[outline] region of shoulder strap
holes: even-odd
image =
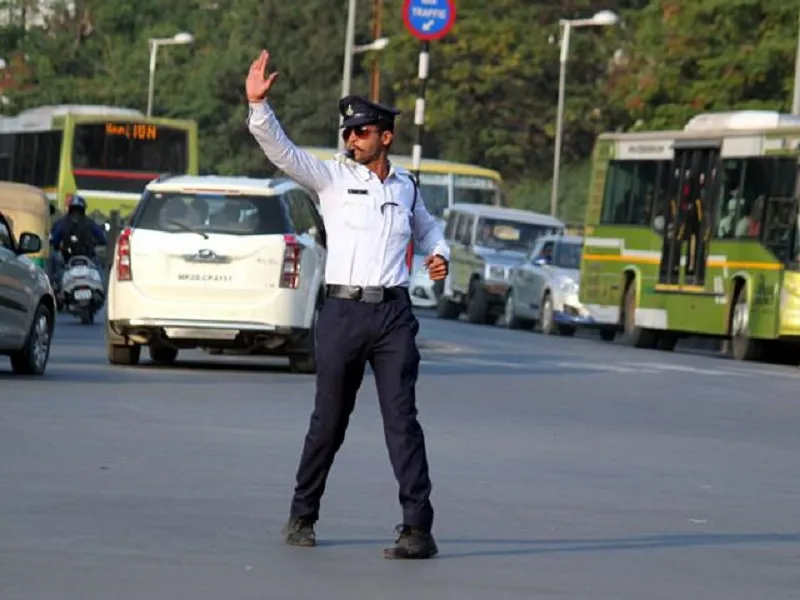
[[[415,209],[418,197],[418,184],[416,178],[412,175],[408,175],[414,187],[414,197],[411,208],[412,217],[413,219],[413,214]]]

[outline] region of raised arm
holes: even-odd
[[[331,180],[331,175],[326,164],[309,153],[297,147],[284,132],[274,112],[266,100],[267,94],[277,76],[277,72],[266,75],[269,59],[269,52],[263,51],[251,65],[246,82],[246,91],[249,104],[248,128],[268,159],[278,168],[302,185],[317,192],[327,187]]]

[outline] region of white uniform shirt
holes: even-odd
[[[357,286],[408,286],[409,276],[406,260],[407,247],[411,239],[412,208],[415,192],[411,173],[397,166],[392,166],[384,183],[370,170],[339,153],[333,160],[323,161],[300,149],[287,137],[267,101],[249,106],[248,127],[269,160],[297,183],[317,193],[327,234],[326,283]],[[415,243],[427,254],[435,253],[449,261],[449,251],[438,223],[425,207],[422,197],[418,195],[413,214],[413,235]]]

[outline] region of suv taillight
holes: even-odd
[[[280,287],[282,288],[295,289],[299,286],[300,270],[300,258],[303,247],[299,243],[293,235],[284,235],[284,242],[285,246],[282,265]]]
[[[132,231],[131,227],[126,227],[120,234],[117,241],[116,249],[117,277],[117,281],[129,281],[132,279],[131,260],[131,245],[130,238]]]

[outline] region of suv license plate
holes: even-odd
[[[225,340],[234,340],[238,334],[238,330],[191,328],[165,328],[165,333],[169,338],[178,339],[202,339]]]
[[[92,298],[92,291],[87,289],[82,289],[74,291],[74,296],[75,300],[81,301],[82,300],[88,300]]]

